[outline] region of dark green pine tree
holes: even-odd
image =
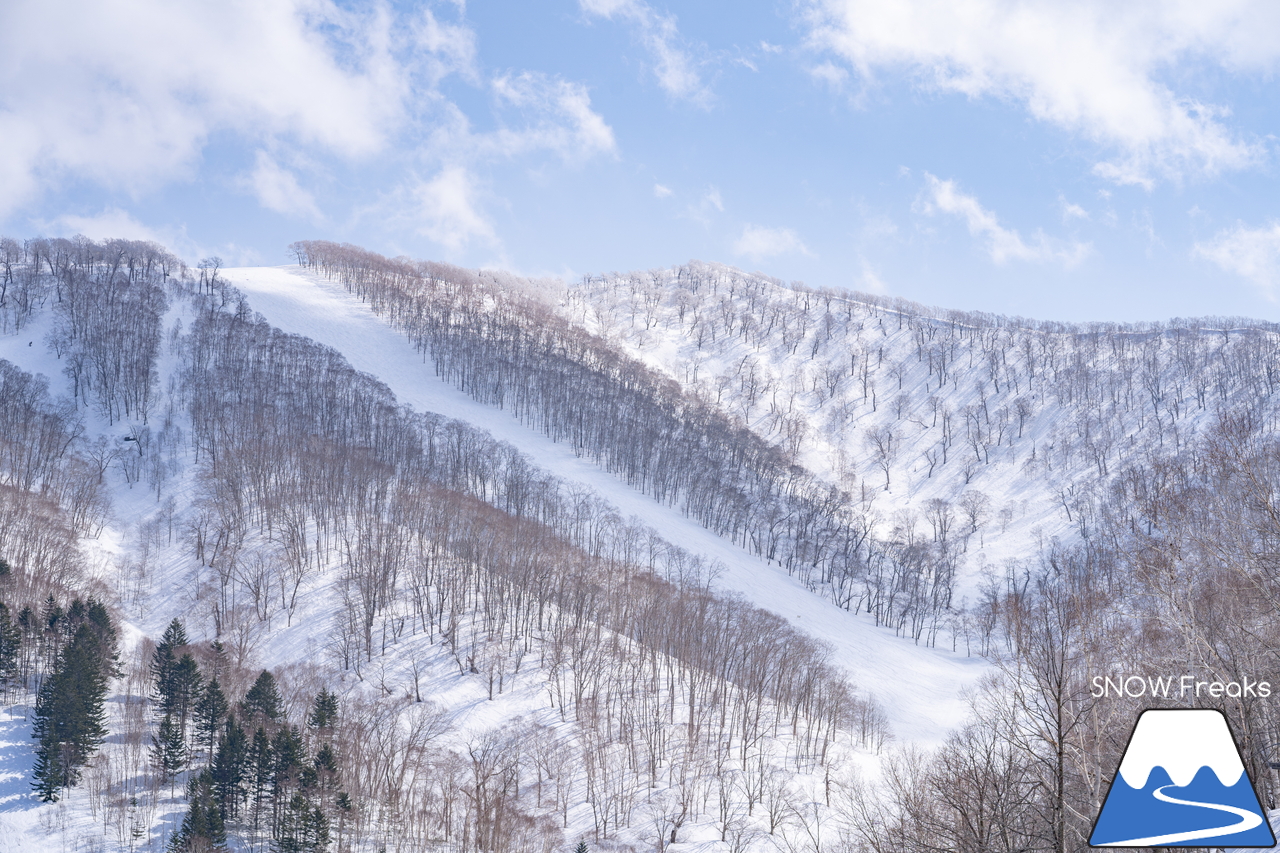
[[[151,669],[156,691],[156,695],[163,713],[172,713],[170,695],[172,691],[172,674],[178,663],[177,649],[187,645],[188,641],[183,623],[175,617],[166,629],[153,654]]]
[[[580,840],[575,850],[575,853],[588,853],[588,847],[585,840]]]
[[[105,672],[109,677],[122,675],[117,648],[117,633],[106,606],[100,601],[94,598],[90,598],[84,612],[86,622],[91,626],[98,641],[99,650],[105,664]]]
[[[263,670],[250,689],[241,704],[242,712],[247,722],[255,721],[258,715],[270,721],[277,721],[281,714],[281,707],[282,703],[274,677],[269,671]]]
[[[172,783],[177,773],[183,769],[187,760],[187,753],[185,739],[182,735],[180,728],[171,715],[165,714],[157,731],[152,737],[151,759],[153,764],[161,773],[164,780]]]
[[[324,688],[314,697],[312,708],[307,719],[307,725],[312,728],[323,731],[332,729],[337,722],[338,710],[338,700],[336,695]]]
[[[329,792],[336,790],[338,783],[339,763],[336,751],[331,743],[324,743],[317,752],[313,763],[316,775],[317,783],[324,791]]]
[[[188,788],[189,807],[180,829],[170,840],[169,853],[209,853],[226,850],[227,837],[225,827],[225,819],[218,798],[214,779],[210,770],[206,769],[190,782]]]
[[[338,820],[338,829],[339,843],[341,846],[341,841],[347,820],[353,816],[354,810],[354,805],[348,793],[344,791],[339,792],[334,802],[337,810]]]
[[[104,706],[108,675],[115,650],[108,645],[111,635],[100,638],[91,623],[83,622],[60,655],[54,672],[44,680],[37,697],[33,737],[40,741],[36,754],[33,786],[44,802],[57,801],[61,791],[76,784],[81,769],[106,735]]]
[[[197,663],[191,654],[185,653],[169,672],[168,689],[162,701],[162,710],[174,717],[185,738],[186,725],[196,700],[200,694],[202,679]]]
[[[329,822],[321,809],[313,805],[302,793],[294,794],[282,812],[273,849],[277,853],[324,853],[328,848],[330,840]]]
[[[50,672],[55,668],[56,662],[63,646],[63,629],[65,625],[65,612],[50,592],[41,614],[41,656],[44,672]]]
[[[249,783],[249,797],[253,810],[253,826],[255,830],[259,828],[261,808],[271,788],[273,769],[273,758],[270,738],[263,727],[259,726],[255,731],[248,748],[246,759],[246,771]]]
[[[304,820],[304,838],[305,849],[314,853],[326,853],[330,842],[330,828],[329,821],[320,806],[313,806],[307,819]]]
[[[4,603],[0,601],[0,691],[4,691],[18,680],[22,636],[19,628],[12,620],[9,609]]]
[[[295,725],[279,728],[271,742],[272,765],[271,782],[271,796],[273,807],[273,815],[278,817],[282,808],[289,802],[289,796],[297,789],[301,770],[310,763],[307,759],[306,748],[299,730]]]
[[[229,702],[223,692],[216,676],[208,682],[195,704],[194,715],[197,743],[206,747],[211,755],[224,719],[230,710]]]
[[[248,746],[246,732],[238,724],[233,716],[228,716],[211,765],[214,788],[221,814],[226,819],[234,818],[238,813],[240,804],[246,793],[244,783],[248,768]]]

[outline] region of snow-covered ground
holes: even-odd
[[[474,424],[529,455],[535,463],[565,479],[586,486],[616,506],[624,517],[635,516],[687,550],[723,564],[725,570],[717,582],[721,589],[738,592],[755,605],[779,614],[807,633],[832,645],[834,662],[845,668],[858,687],[875,696],[885,709],[895,738],[933,746],[965,718],[968,709],[961,693],[989,669],[985,662],[941,649],[926,648],[875,625],[866,616],[854,616],[809,591],[785,573],[631,487],[571,449],[526,426],[508,412],[482,404],[440,379],[405,337],[374,315],[370,308],[338,284],[292,266],[265,268],[231,268],[221,274],[248,297],[250,306],[278,328],[310,338],[339,350],[356,369],[369,373],[388,385],[402,403]]]

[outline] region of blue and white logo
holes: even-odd
[[[1136,725],[1088,842],[1094,847],[1190,847],[1223,846],[1242,848],[1274,847],[1277,841],[1265,817],[1224,715],[1213,709],[1144,710]]]

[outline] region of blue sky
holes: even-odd
[[[1055,3],[1026,0],[762,0],[758,2],[579,0],[395,3],[265,0],[234,2],[11,0],[0,7],[0,233],[143,237],[162,242],[192,261],[215,253],[231,264],[287,262],[286,244],[305,237],[349,241],[378,251],[564,277],[667,266],[698,257],[817,286],[875,291],[935,305],[1063,320],[1135,320],[1224,314],[1280,320],[1280,226],[1275,75],[1280,55],[1280,7],[1261,2]]]

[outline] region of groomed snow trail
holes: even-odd
[[[290,267],[231,268],[220,273],[247,296],[251,308],[282,330],[307,337],[340,351],[356,369],[369,373],[385,383],[403,404],[474,424],[525,453],[540,466],[566,480],[585,486],[613,504],[624,517],[636,516],[672,542],[726,566],[716,585],[722,590],[736,592],[755,605],[783,616],[809,635],[829,643],[834,649],[833,661],[847,670],[857,687],[874,695],[886,710],[895,738],[931,747],[968,717],[962,691],[989,669],[987,663],[942,650],[918,646],[807,591],[784,572],[709,531],[671,507],[660,504],[573,451],[521,423],[508,412],[479,403],[440,378],[406,338],[374,315],[371,309],[338,284]]]

